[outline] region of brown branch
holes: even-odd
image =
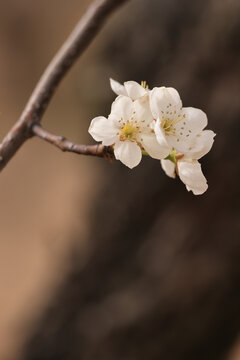
[[[114,10],[128,0],[95,0],[81,19],[69,37],[52,60],[42,76],[31,96],[20,118],[5,137],[0,145],[0,171],[3,169],[16,152],[27,139],[34,135],[32,131],[33,124],[39,123],[57,87],[64,76],[98,33],[106,20]]]
[[[62,136],[54,134],[45,129],[39,124],[34,124],[32,128],[33,134],[48,142],[63,151],[72,152],[83,155],[88,155],[106,158],[110,160],[114,158],[113,151],[111,147],[107,147],[99,144],[95,145],[86,145],[73,143]]]

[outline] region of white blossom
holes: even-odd
[[[153,122],[153,117],[150,110],[148,94],[143,87],[144,92],[144,96],[138,97],[134,102],[130,96],[119,95],[113,103],[109,117],[107,118],[101,116],[93,119],[89,128],[89,132],[96,141],[102,141],[102,144],[108,146],[113,144],[115,158],[119,160],[124,164],[130,168],[137,166],[140,162],[142,157],[142,150],[145,150],[152,158],[161,159],[165,158],[168,154],[165,149],[161,147],[157,140],[154,132],[151,127],[151,123]],[[136,87],[134,82],[128,82],[127,86],[125,85],[132,97],[136,97],[137,95]],[[141,93],[139,89],[138,94]]]
[[[168,87],[161,87],[159,88],[154,88],[150,93],[150,106],[155,120],[155,124],[154,128],[159,144],[169,150],[169,154],[173,148],[178,152],[188,155],[190,157],[197,159],[206,154],[211,148],[213,143],[213,139],[215,135],[212,131],[208,130],[203,131],[207,124],[207,116],[202,110],[191,107],[182,108],[182,102],[178,93],[174,88]],[[197,157],[191,157],[192,153],[198,153]]]
[[[207,124],[207,116],[202,110],[190,107],[182,108],[182,102],[178,93],[174,88],[169,88],[161,87],[155,88],[150,92],[150,105],[155,121],[154,129],[158,141],[161,146],[167,148],[170,154],[173,154],[174,160],[162,159],[161,164],[163,169],[167,175],[174,178],[177,173],[182,181],[186,186],[187,190],[193,192],[196,196],[203,193],[208,189],[207,181],[201,170],[201,165],[197,160],[209,152],[213,144],[215,133],[210,130],[203,130]]]
[[[172,177],[170,178],[175,178],[176,176],[176,166],[174,162],[168,159],[162,159],[161,162],[162,169],[163,169],[167,176]]]
[[[133,100],[139,99],[141,97],[149,94],[149,91],[145,81],[143,81],[141,85],[134,81],[130,81],[124,82],[124,84],[123,85],[118,82],[117,81],[110,78],[110,85],[115,94],[120,95],[128,96]]]
[[[213,143],[213,137],[216,135],[211,131],[207,130],[201,132],[201,137],[197,137],[196,143],[194,148],[197,151],[184,154],[178,154],[174,149],[169,156],[172,160],[166,159],[161,160],[161,165],[166,174],[170,177],[175,178],[177,171],[177,173],[184,184],[185,184],[188,191],[192,191],[195,195],[199,195],[204,193],[208,189],[207,181],[205,177],[202,172],[201,165],[198,160],[210,150]]]
[[[177,162],[178,172],[179,176],[183,183],[185,184],[188,191],[192,191],[194,195],[200,195],[204,193],[207,189],[208,187],[207,181],[205,177],[202,172],[201,165],[197,160],[189,159],[182,159]]]
[[[188,191],[192,191],[194,195],[199,195],[204,193],[208,189],[207,181],[205,177],[202,172],[201,165],[196,159],[184,158],[178,160],[176,166],[171,160],[165,159],[160,161],[163,169],[167,175],[173,178],[176,176],[175,172],[176,170],[181,180],[185,185]]]
[[[188,191],[192,191],[196,196],[203,193],[208,189],[207,181],[202,172],[201,165],[198,161],[204,155],[209,152],[213,144],[215,133],[210,130],[204,130],[207,124],[207,116],[202,110],[190,107],[182,108],[182,102],[178,93],[174,88],[168,87],[161,87],[150,90],[144,81],[141,85],[133,81],[127,81],[123,85],[110,78],[110,84],[112,89],[118,96],[112,105],[111,112],[108,118],[100,116],[93,119],[89,128],[89,132],[96,141],[101,141],[104,146],[113,146],[115,158],[119,160],[130,168],[137,166],[141,160],[143,151],[147,152],[151,157],[161,160],[161,164],[163,169],[168,176],[174,178],[177,174],[185,185]]]

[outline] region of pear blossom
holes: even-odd
[[[162,159],[161,162],[162,169],[163,169],[166,175],[172,178],[176,178],[176,161],[173,161],[169,159]]]
[[[199,195],[204,193],[208,189],[207,181],[201,170],[201,164],[197,161],[208,152],[209,152],[213,144],[213,139],[215,135],[212,131],[206,130],[207,131],[202,131],[201,136],[196,138],[195,143],[195,147],[196,151],[189,152],[185,154],[180,154],[173,150],[167,159],[161,159],[161,165],[165,173],[170,177],[175,178],[177,171],[177,173],[184,184],[185,184],[188,191],[192,191],[195,195]]]
[[[215,134],[209,130],[203,130],[207,125],[207,115],[201,110],[196,108],[190,107],[183,108],[181,99],[176,89],[169,87],[161,87],[159,88],[154,88],[150,93],[150,105],[153,116],[155,120],[154,130],[158,141],[161,146],[166,148],[170,152],[174,149],[178,152],[190,156],[194,153],[198,155],[196,159],[200,158],[209,151],[213,143],[213,138]]]
[[[169,150],[170,156],[172,155],[174,159],[162,159],[161,164],[163,169],[168,176],[174,178],[176,172],[185,185],[188,191],[192,191],[196,195],[204,193],[208,187],[206,179],[202,172],[200,163],[197,160],[209,152],[213,144],[215,133],[210,130],[203,130],[207,124],[207,116],[202,110],[190,107],[183,108],[181,99],[177,91],[173,88],[160,87],[152,90],[150,94],[150,105],[155,121],[154,130],[159,144]]]
[[[111,112],[108,118],[101,116],[97,117],[92,120],[89,128],[89,132],[96,141],[102,141],[103,145],[108,146],[113,145],[115,158],[119,160],[124,164],[130,168],[137,166],[140,162],[142,157],[142,150],[146,151],[150,156],[156,159],[163,159],[168,155],[168,151],[157,142],[156,136],[151,127],[151,123],[153,122],[153,117],[149,105],[149,97],[144,88],[143,87],[144,94],[133,101],[131,97],[120,94],[112,104]],[[129,89],[129,94],[137,96],[135,84],[125,86]],[[134,91],[131,90],[135,87]]]
[[[194,195],[201,195],[207,190],[208,186],[207,181],[201,170],[201,165],[197,160],[184,157],[180,159],[174,164],[170,159],[165,159],[161,160],[161,164],[163,169],[168,176],[175,178],[177,172],[181,181],[185,184],[188,191],[192,191]]]
[[[201,165],[197,160],[191,159],[182,159],[177,162],[179,176],[183,183],[185,184],[188,191],[192,191],[194,195],[200,195],[204,193],[208,188],[207,180],[206,179],[202,172]]]
[[[149,94],[148,85],[147,87],[146,81],[141,81],[141,85],[134,81],[130,81],[124,82],[124,84],[123,85],[118,82],[117,81],[110,78],[110,85],[115,94],[120,95],[128,96],[129,97],[133,100],[139,99],[141,97]]]
[[[169,87],[161,87],[149,90],[145,81],[140,84],[134,81],[126,81],[123,85],[110,78],[110,84],[112,89],[118,96],[112,105],[110,115],[106,118],[102,116],[97,117],[92,120],[89,128],[89,132],[96,141],[101,141],[104,146],[113,146],[115,158],[130,168],[137,166],[141,162],[142,154],[145,152],[155,159],[160,159],[162,167],[166,174],[174,179],[177,174],[185,185],[188,191],[192,191],[196,195],[203,194],[208,188],[207,181],[202,172],[201,165],[198,160],[210,151],[214,141],[214,132],[210,130],[204,130],[207,125],[207,116],[202,110],[191,107],[183,108],[181,99],[176,89]]]

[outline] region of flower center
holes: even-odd
[[[120,140],[125,141],[123,140],[127,140],[136,141],[136,135],[137,135],[139,131],[139,127],[134,123],[129,121],[127,121],[120,131]]]
[[[162,127],[166,133],[168,133],[173,130],[173,121],[167,118],[168,119],[164,119],[162,125]]]
[[[176,106],[171,106],[173,105],[169,103],[166,110],[162,112],[161,126],[164,131],[165,135],[169,136],[169,135],[173,136],[177,136],[177,141],[180,141],[178,136],[182,136],[185,128],[186,123],[185,120],[185,114],[182,113],[182,108],[179,110],[176,109]],[[182,121],[182,125],[180,130],[179,127],[175,126]],[[188,137],[189,135],[190,134],[185,135]]]

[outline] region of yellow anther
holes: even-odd
[[[141,86],[145,89],[147,90],[149,88],[146,82],[147,81],[141,81]]]
[[[136,126],[136,124],[132,122],[127,121],[124,126],[121,130],[121,139],[124,140],[128,140],[132,139],[135,140],[136,134],[139,133],[139,126]]]

